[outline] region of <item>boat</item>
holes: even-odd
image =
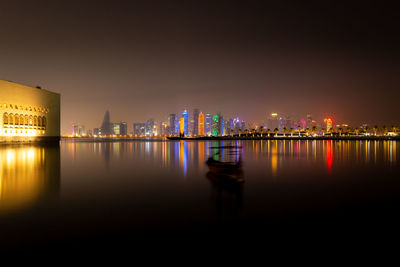
[[[216,160],[211,157],[206,161],[206,162],[211,174],[214,176],[220,178],[218,179],[223,179],[227,178],[239,182],[244,182],[243,176],[242,165],[241,161],[237,162],[238,163],[230,162],[223,162]]]

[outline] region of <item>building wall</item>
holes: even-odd
[[[0,141],[28,141],[44,139],[59,139],[60,135],[60,94],[55,93],[42,89],[35,88],[7,81],[0,80]],[[10,118],[7,124],[5,114]],[[18,115],[19,120],[16,123],[15,115]],[[11,123],[11,114],[14,119]],[[42,119],[42,123],[38,122]]]

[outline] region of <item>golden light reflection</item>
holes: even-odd
[[[19,210],[29,206],[48,193],[55,184],[58,190],[59,180],[59,148],[51,148],[48,156],[44,147],[6,147],[0,149],[0,215],[6,213]],[[50,157],[52,158],[48,161],[45,160]]]
[[[275,176],[277,175],[278,165],[278,145],[277,141],[273,141],[273,147],[271,151],[271,165],[272,175]]]

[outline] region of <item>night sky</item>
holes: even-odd
[[[140,122],[152,118],[166,121],[169,113],[178,112],[185,108],[197,108],[207,113],[221,112],[225,117],[238,116],[250,122],[265,123],[267,113],[276,112],[299,119],[310,113],[318,120],[331,115],[340,123],[358,124],[365,123],[384,125],[400,124],[399,22],[398,9],[382,1],[361,1],[351,4],[347,1],[245,1],[129,1],[38,1],[13,1],[0,2],[0,78],[62,93],[62,133],[69,133],[73,122],[86,125],[87,129],[100,126],[105,111],[109,108],[112,121],[127,121],[131,132],[132,122]]]

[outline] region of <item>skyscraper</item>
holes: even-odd
[[[120,123],[112,123],[112,127],[113,135],[117,135],[118,136],[121,134],[120,129]]]
[[[128,127],[126,122],[120,122],[120,135],[125,136],[128,134]]]
[[[212,136],[219,136],[223,135],[223,118],[219,112],[218,114],[213,116],[212,119]]]
[[[326,131],[329,132],[333,129],[333,120],[331,118],[327,118],[323,121],[326,123]]]
[[[140,136],[144,136],[145,134],[146,123],[133,123],[133,133],[134,135],[139,137]]]
[[[179,134],[182,138],[185,134],[185,121],[184,117],[181,117],[179,121]]]
[[[148,136],[153,136],[154,134],[155,123],[153,119],[150,119],[146,121],[145,131],[145,135]]]
[[[169,132],[170,135],[175,135],[177,134],[176,129],[176,114],[170,114],[168,118],[168,122]]]
[[[182,112],[182,116],[184,119],[184,132],[185,136],[189,135],[189,124],[188,113],[186,109]]]
[[[312,129],[313,125],[312,124],[312,118],[311,114],[307,114],[306,124],[306,128]]]
[[[101,126],[101,135],[106,136],[112,135],[113,132],[112,131],[110,119],[110,114],[108,110],[107,110],[104,116],[103,122]]]
[[[192,135],[197,136],[199,133],[199,111],[198,109],[194,109],[193,114],[193,128]]]
[[[205,134],[205,126],[204,115],[201,111],[199,114],[198,125],[198,135],[200,136],[204,136]]]
[[[205,134],[209,136],[212,134],[212,115],[210,114],[206,114],[205,117]]]
[[[279,118],[277,113],[271,113],[269,117],[267,119],[267,128],[271,130],[272,131],[276,130],[274,129],[279,129]]]

